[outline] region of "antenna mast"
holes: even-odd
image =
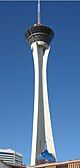
[[[37,16],[38,22],[39,25],[41,21],[40,14],[41,16],[40,5],[40,0],[38,0],[38,14]]]

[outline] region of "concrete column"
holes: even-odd
[[[46,141],[46,146],[47,150],[51,153],[56,157],[54,143],[52,134],[51,123],[50,117],[49,104],[48,100],[47,85],[46,72],[47,60],[50,48],[50,47],[47,46],[46,49],[43,43],[43,46],[41,42],[41,44],[38,44],[38,42],[34,42],[31,46],[31,48],[33,52],[34,65],[35,73],[35,86],[34,103],[34,110],[33,127],[32,144],[31,162],[31,165],[35,165],[36,163],[36,159],[39,154],[43,151],[45,147],[44,148],[44,144]]]

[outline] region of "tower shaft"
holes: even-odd
[[[34,63],[35,79],[35,85],[34,104],[34,109],[33,128],[32,142],[31,161],[31,165],[40,164],[46,162],[55,162],[56,160],[56,156],[54,144],[54,140],[53,140],[51,124],[50,113],[49,106],[47,88],[47,77],[46,75],[47,61],[50,48],[49,45],[54,36],[54,32],[48,27],[44,26],[40,24],[36,24],[31,27],[25,32],[25,36],[31,47],[33,54]]]
[[[47,61],[50,48],[49,46],[45,47],[44,42],[40,42],[36,41],[31,44],[31,48],[33,52],[34,65],[35,73],[35,87],[34,104],[34,110],[33,127],[32,144],[31,161],[31,165],[35,165],[36,163],[36,159],[39,154],[46,148],[49,152],[50,153],[54,155],[56,159],[56,156],[54,144],[52,133],[51,123],[50,116],[49,104],[48,100],[47,85],[46,69],[47,65]]]

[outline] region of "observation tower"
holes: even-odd
[[[31,161],[31,166],[34,165],[49,162],[55,162],[56,160],[56,154],[55,150],[54,141],[52,133],[51,121],[50,116],[49,103],[48,99],[47,80],[46,71],[47,65],[47,61],[50,48],[49,44],[50,44],[54,36],[54,33],[52,29],[48,27],[41,24],[40,17],[40,0],[38,0],[38,16],[37,23],[32,26],[25,32],[25,36],[32,50],[34,62],[35,76],[35,82],[34,107],[33,129],[32,142]]]

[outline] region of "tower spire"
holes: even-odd
[[[40,0],[38,0],[38,7],[37,5],[38,9],[37,13],[38,11],[37,16],[37,21],[39,25],[41,21],[41,11],[40,4]]]

